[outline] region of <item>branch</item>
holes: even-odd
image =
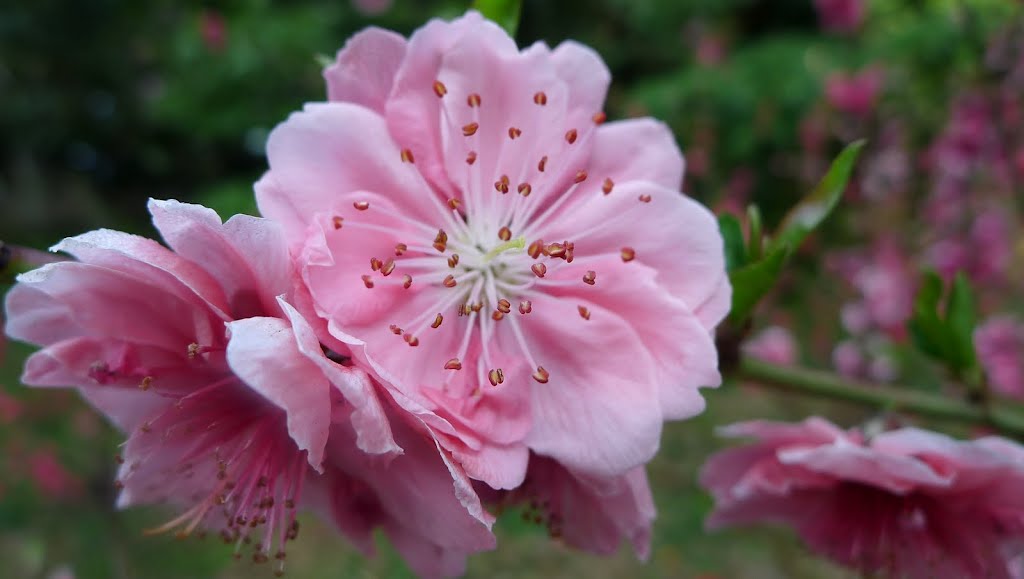
[[[913,414],[963,423],[989,427],[1003,434],[1024,440],[1024,413],[997,404],[986,407],[971,405],[965,401],[934,394],[915,391],[905,386],[882,385],[845,379],[833,373],[797,367],[785,366],[767,363],[744,355],[735,371],[735,378],[806,394],[850,402],[881,409],[903,411]]]

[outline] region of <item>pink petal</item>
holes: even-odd
[[[588,189],[597,192],[606,176],[618,184],[640,181],[652,182],[664,188],[676,191],[681,188],[685,164],[683,156],[669,127],[663,123],[650,118],[640,118],[608,123],[600,127],[595,134],[593,151],[590,161],[590,172],[594,178]]]
[[[328,100],[332,101],[347,102],[363,106],[383,115],[386,100],[391,90],[394,78],[406,54],[406,42],[405,38],[393,32],[375,27],[369,27],[352,36],[338,53],[335,61],[322,72],[327,84]]]
[[[593,114],[602,110],[611,77],[610,72],[599,55],[593,49],[574,41],[565,41],[558,45],[550,56],[561,78],[570,88],[570,100],[572,108],[582,108]]]

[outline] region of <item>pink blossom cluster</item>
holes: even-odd
[[[288,543],[299,536],[298,510],[309,509],[332,523],[361,551],[373,551],[373,530],[381,529],[418,574],[459,575],[469,554],[494,547],[492,510],[523,505],[548,532],[573,547],[609,554],[628,541],[640,557],[647,556],[655,510],[643,467],[658,449],[663,421],[694,416],[705,407],[698,389],[720,384],[713,330],[729,309],[730,291],[716,218],[680,191],[685,162],[668,127],[649,118],[607,123],[602,109],[611,75],[594,51],[573,42],[520,49],[502,29],[473,12],[452,22],[433,20],[408,38],[373,27],[352,37],[324,73],[329,101],[309,104],[273,130],[266,148],[270,169],[255,187],[262,218],[239,215],[224,222],[209,208],[172,201],[150,201],[153,222],[165,243],[105,229],[66,239],[52,248],[75,258],[24,273],[6,299],[8,336],[42,347],[26,363],[23,382],[38,387],[72,387],[127,434],[116,482],[120,506],[167,503],[179,514],[156,530],[188,535],[200,528],[284,572]]]

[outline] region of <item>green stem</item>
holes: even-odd
[[[1024,440],[1024,413],[997,405],[985,407],[971,405],[964,401],[939,395],[914,391],[905,386],[882,385],[846,379],[833,373],[803,368],[772,364],[743,356],[736,371],[737,378],[787,390],[884,409],[899,410],[918,415],[968,424],[990,427],[1003,434]]]

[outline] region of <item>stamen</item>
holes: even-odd
[[[453,275],[449,274],[444,279],[442,283],[445,287],[450,288],[456,287],[457,283]]]
[[[466,159],[466,163],[470,165],[473,165],[477,158],[477,154],[476,151],[470,151],[467,155]]]
[[[518,193],[524,197],[528,197],[531,193],[532,189],[529,183],[521,183],[518,187]]]
[[[448,237],[446,233],[443,229],[439,229],[437,234],[433,242],[433,247],[438,251],[442,253],[446,250],[447,246]]]
[[[593,122],[598,125],[603,124],[607,120],[607,116],[605,112],[601,111],[594,114],[592,118]]]
[[[543,248],[543,240],[537,240],[530,244],[527,250],[527,253],[531,258],[536,259],[539,257],[542,252]]]
[[[395,247],[395,256],[401,256],[408,250],[408,246],[403,243],[398,243]]]
[[[565,256],[566,252],[566,247],[562,244],[557,243],[553,243],[544,247],[542,251],[545,255],[556,258],[560,258]]]
[[[334,216],[332,219],[332,224],[335,230],[340,230],[343,226],[344,219],[339,216]]]
[[[375,257],[371,257],[369,261],[372,271],[379,271],[383,264],[380,259]]]
[[[479,124],[475,122],[472,122],[462,127],[462,131],[465,137],[471,136],[475,134],[479,128]]]
[[[410,164],[414,163],[414,159],[413,154],[410,149],[406,148],[401,150],[401,160],[406,163],[410,163]]]
[[[440,98],[447,94],[447,89],[443,83],[439,81],[435,81],[433,84],[433,89],[436,95]]]
[[[568,143],[571,144],[575,143],[578,135],[576,129],[571,129],[565,134],[565,138]]]
[[[367,289],[371,289],[374,287],[374,283],[372,279],[371,279],[369,275],[362,275],[361,278],[362,279],[364,284]]]
[[[647,194],[641,194],[639,197],[639,201],[645,203],[650,203],[652,199],[651,195]]]
[[[389,326],[390,331],[396,335],[401,335],[403,334],[403,330],[398,326],[394,324],[393,324]]]
[[[506,299],[503,298],[498,300],[497,308],[499,312],[506,313],[510,313],[511,309],[511,303]]]
[[[496,321],[501,321],[505,316],[505,314],[499,310],[495,310],[492,314],[492,320]]]
[[[545,276],[547,269],[545,263],[536,263],[531,266],[531,269],[537,277],[542,278]],[[364,276],[365,278],[369,276]]]
[[[406,332],[403,336],[404,341],[411,347],[415,347],[419,345],[419,339],[411,334]]]
[[[444,369],[449,370],[458,370],[462,369],[462,365],[461,361],[457,358],[453,358],[445,362]]]
[[[508,132],[510,139],[514,140],[520,136],[521,136],[522,132],[519,128],[514,127],[510,127],[508,131]]]
[[[388,261],[382,266],[380,270],[383,276],[387,277],[393,272],[396,266],[394,259],[388,259]]]
[[[546,165],[548,158],[545,154],[541,159],[538,164],[538,171],[542,172],[546,171],[545,170]]]
[[[574,179],[574,183],[581,183],[586,180],[588,175],[586,171],[581,170],[576,173]]]
[[[504,382],[504,376],[502,370],[499,368],[490,370],[488,374],[488,378],[492,386],[496,386]]]
[[[369,207],[369,202],[367,201],[358,201],[353,203],[354,208],[360,211],[364,211],[368,209]]]
[[[503,194],[507,194],[509,191],[509,186],[510,182],[508,176],[503,174],[498,181],[494,183],[495,189]]]
[[[499,229],[498,234],[499,239],[503,241],[509,241],[512,235],[511,231],[507,226],[503,226],[503,227]]]
[[[590,312],[587,307],[582,306],[578,306],[578,311],[580,315],[583,319],[588,320],[590,319]]]
[[[442,314],[438,313],[435,318],[433,322],[431,324],[431,328],[436,329],[442,324],[443,318]]]
[[[139,385],[140,390],[147,391],[151,386],[153,381],[153,377],[149,376],[145,376]]]
[[[610,178],[606,178],[603,183],[602,188],[603,193],[606,195],[610,194],[612,191],[614,186],[614,182]]]
[[[460,207],[461,203],[457,198],[450,198],[447,203],[448,207],[452,210],[456,210]]]
[[[595,285],[596,279],[596,274],[594,270],[589,270],[584,274],[583,279],[584,283],[591,285]]]
[[[481,99],[480,95],[476,93],[473,93],[467,96],[467,103],[469,107],[473,108],[481,106]]]
[[[408,289],[412,286],[413,279],[410,275],[406,274],[403,277],[403,287],[404,289]]]
[[[534,94],[533,100],[535,104],[543,106],[547,104],[547,96],[542,90]]]
[[[538,366],[535,372],[532,373],[532,377],[539,383],[544,384],[548,382],[550,374],[543,366]]]
[[[521,301],[518,308],[520,313],[523,315],[528,314],[532,312],[532,302],[529,300]]]
[[[447,260],[449,268],[454,268],[458,265],[460,258],[458,254],[452,254]]]

